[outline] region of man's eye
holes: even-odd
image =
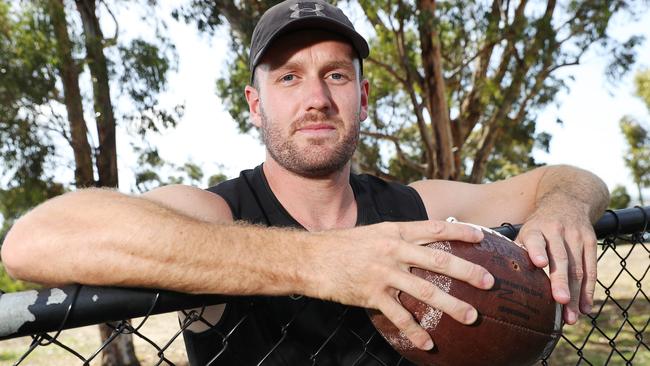
[[[283,81],[288,82],[294,80],[294,76],[295,77],[293,74],[289,74],[284,76],[280,79]]]
[[[341,80],[345,77],[342,74],[338,73],[335,73],[331,74],[332,79],[337,80]]]

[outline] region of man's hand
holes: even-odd
[[[563,205],[545,205],[536,210],[522,227],[516,240],[527,248],[532,262],[541,269],[549,264],[549,270],[553,296],[556,301],[565,305],[563,317],[565,322],[569,324],[575,324],[579,313],[588,314],[592,310],[594,290],[597,277],[597,264],[596,237],[588,215],[580,203],[571,201],[567,198]]]
[[[484,268],[441,250],[434,250],[421,245],[436,241],[456,240],[474,243],[479,242],[483,236],[482,232],[470,226],[437,221],[400,222],[391,222],[345,230],[320,233],[325,240],[324,245],[315,245],[310,264],[313,275],[309,287],[305,291],[306,295],[362,307],[378,309],[404,333],[416,347],[427,350],[433,347],[431,338],[399,301],[398,295],[401,290],[425,303],[444,312],[461,323],[472,324],[477,318],[477,311],[471,305],[451,296],[431,283],[410,273],[410,267],[416,267],[442,274],[464,281],[478,288],[489,289],[494,285],[494,278]]]
[[[606,185],[600,178],[585,170],[565,165],[541,167],[520,175],[505,180],[487,184],[473,184],[436,180],[421,180],[410,185],[418,191],[422,198],[429,218],[438,218],[452,216],[460,220],[488,227],[497,226],[504,222],[524,223],[517,240],[527,248],[533,263],[539,267],[550,265],[550,275],[554,297],[559,303],[566,304],[564,318],[570,325],[577,321],[578,309],[587,314],[591,309],[596,278],[596,241],[592,226],[603,213],[609,202],[609,193]]]

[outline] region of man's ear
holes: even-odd
[[[260,94],[258,90],[252,86],[248,85],[245,88],[245,95],[247,102],[249,106],[250,119],[254,126],[260,128],[261,126]]]
[[[360,122],[365,120],[368,116],[369,91],[369,83],[367,79],[363,79],[359,84],[360,90],[360,111],[359,118]]]

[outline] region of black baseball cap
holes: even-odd
[[[254,70],[273,41],[283,34],[302,29],[317,29],[330,31],[339,34],[348,39],[360,57],[360,61],[369,55],[369,47],[365,39],[354,29],[353,25],[342,10],[322,0],[288,0],[275,5],[264,13],[254,29],[250,51],[250,71]]]

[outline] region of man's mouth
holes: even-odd
[[[335,130],[335,127],[332,125],[324,123],[317,123],[315,124],[311,124],[298,128],[298,131],[309,132],[319,132],[317,131],[325,132],[329,130]]]

